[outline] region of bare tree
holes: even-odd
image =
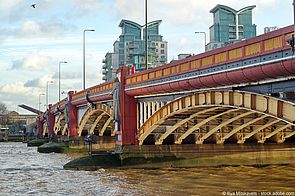
[[[8,123],[8,119],[7,115],[8,111],[6,105],[2,103],[0,103],[0,124],[6,124]]]
[[[7,114],[8,110],[7,112],[7,108],[5,104],[1,103],[0,104],[0,115],[1,115]]]

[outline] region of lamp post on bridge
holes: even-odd
[[[85,33],[86,31],[90,31],[94,32],[96,30],[92,29],[85,29],[83,32],[83,90],[85,90],[86,82],[86,72],[85,68],[86,70],[85,65]]]
[[[294,24],[294,33],[295,31],[295,0],[293,0],[293,10]]]
[[[148,18],[147,14],[148,16],[147,0],[145,0],[145,51],[146,49],[145,53],[146,69],[147,71],[148,69],[148,21],[147,16]]]
[[[195,34],[204,34],[204,41],[205,47],[204,45],[205,49],[204,47],[206,53],[206,42],[207,44],[206,36],[206,32],[195,32]]]
[[[53,81],[47,81],[46,90],[46,106],[48,110],[49,95],[49,84],[53,84]]]
[[[61,61],[60,60],[59,65],[58,69],[59,67],[58,72],[58,99],[60,103],[60,64],[63,63],[68,63],[65,61]]]
[[[40,110],[41,112],[40,108],[41,102],[40,101],[40,97],[45,95],[46,94],[43,93],[39,94],[38,105],[39,112]]]

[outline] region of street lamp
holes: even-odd
[[[294,33],[295,31],[295,0],[293,0],[293,10],[294,24],[294,28],[293,26],[294,29]]]
[[[59,64],[58,77],[58,81],[59,79],[58,84],[58,99],[60,102],[60,64],[63,63],[68,63],[65,61],[60,61]]]
[[[146,52],[145,56],[146,64],[146,70],[148,70],[148,21],[147,16],[148,18],[147,14],[148,16],[147,10],[148,12],[147,4],[147,0],[145,0],[145,37],[146,35],[145,40]]]
[[[40,101],[40,97],[45,95],[46,94],[43,93],[39,94],[39,98],[38,101],[39,99],[38,106],[39,111],[41,111],[40,108],[41,102]]]
[[[96,30],[92,29],[85,29],[83,32],[83,90],[85,90],[86,82],[86,78],[85,63],[85,33],[86,31],[90,31],[94,32]]]
[[[46,90],[46,106],[48,110],[49,94],[48,96],[49,92],[49,84],[53,84],[53,81],[47,81]]]
[[[206,37],[206,32],[195,32],[195,34],[204,34],[204,38],[205,46],[205,53],[206,51],[206,42],[207,44]]]

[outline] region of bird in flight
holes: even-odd
[[[36,8],[36,4],[32,4],[31,6],[32,8]]]

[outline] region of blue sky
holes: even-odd
[[[112,49],[113,43],[118,37],[121,30],[118,26],[121,19],[127,19],[144,24],[144,0],[19,0],[0,0],[0,102],[5,103],[9,109],[24,113],[29,113],[17,107],[18,104],[25,104],[38,108],[38,95],[46,92],[46,82],[51,80],[55,83],[49,86],[49,103],[55,103],[58,99],[57,79],[58,61],[65,61],[69,63],[61,65],[61,91],[82,90],[82,35],[84,29],[95,29],[95,32],[86,32],[86,45],[87,87],[102,83],[101,69],[103,56]],[[253,23],[257,25],[257,33],[262,35],[264,27],[271,26],[283,27],[293,23],[293,13],[292,0],[249,0],[245,1],[237,0],[148,0],[149,16],[149,21],[161,19],[160,32],[168,43],[168,60],[176,59],[178,54],[183,53],[197,54],[202,52],[204,47],[203,35],[194,35],[194,31],[206,31],[209,38],[209,28],[212,24],[213,16],[209,12],[215,5],[220,4],[230,6],[237,10],[245,6],[254,5],[258,6],[253,10]],[[44,110],[45,96],[41,97],[42,105],[41,109]],[[29,6],[33,3],[37,4],[35,10]]]

